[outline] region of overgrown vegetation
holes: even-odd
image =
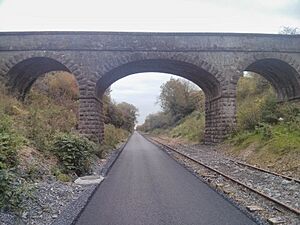
[[[21,215],[24,209],[24,206],[29,198],[32,198],[31,194],[33,189],[31,185],[23,178],[18,175],[18,172],[14,171],[14,169],[1,169],[0,172],[0,209],[4,211],[7,211],[16,213],[17,215]]]
[[[76,176],[80,176],[91,172],[91,161],[95,160],[95,156],[101,157],[109,151],[117,146],[120,141],[125,140],[133,129],[137,114],[137,110],[134,106],[124,102],[117,104],[111,99],[109,89],[104,96],[105,128],[105,139],[103,145],[96,144],[78,135],[76,131],[78,116],[78,89],[77,84],[73,76],[65,72],[48,73],[36,81],[23,102],[8,94],[4,86],[0,86],[0,210],[5,211],[13,212],[19,215],[22,213],[23,207],[32,192],[31,184],[42,177],[40,170],[42,169],[40,164],[24,165],[24,158],[20,162],[20,153],[25,154],[25,158],[29,157],[33,158],[38,156],[44,161],[51,160],[48,165],[41,165],[44,167],[48,167],[49,175],[53,175],[59,180],[65,182],[70,182]],[[25,149],[34,149],[32,152]]]
[[[202,140],[204,132],[204,94],[201,90],[190,82],[182,79],[176,79],[172,78],[161,86],[161,92],[159,98],[159,102],[163,110],[164,111],[148,115],[143,125],[139,126],[138,129],[145,132],[150,132],[156,134],[161,134],[168,135],[175,138],[176,137],[183,138],[194,142],[198,142]]]
[[[257,74],[248,72],[239,80],[237,91],[237,120],[238,122],[236,132],[230,136],[227,141],[230,145],[229,152],[242,157],[246,160],[254,164],[274,166],[278,170],[296,171],[300,174],[299,162],[300,152],[300,106],[299,102],[290,102],[278,103],[276,95],[270,83],[261,76]],[[172,79],[161,86],[161,94],[159,98],[163,111],[158,113],[149,115],[146,119],[143,125],[137,128],[143,131],[158,135],[166,135],[170,137],[184,139],[194,142],[199,142],[203,139],[205,121],[204,108],[204,99],[203,92],[190,85],[188,89],[186,81]]]
[[[300,106],[299,102],[293,102],[277,103],[274,91],[268,82],[258,75],[253,74],[246,76],[241,79],[238,86],[238,111],[237,109],[238,128],[237,132],[227,141],[236,147],[230,149],[233,154],[243,156],[247,150],[247,156],[245,159],[252,163],[274,167],[279,170],[286,170],[290,171],[299,169],[297,157],[300,157]],[[279,160],[282,162],[278,164]]]
[[[83,174],[89,173],[92,156],[96,152],[96,147],[94,143],[85,138],[70,134],[63,134],[58,136],[57,136],[53,146],[53,151],[58,157],[61,163],[62,168],[64,172],[68,174],[74,172],[79,176]]]

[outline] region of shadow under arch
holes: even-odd
[[[282,60],[274,58],[265,58],[263,59],[259,59],[253,62],[247,66],[244,70],[245,71],[253,72],[258,74],[262,76],[267,80],[268,80],[275,90],[279,101],[285,101],[292,100],[300,98],[300,81],[299,77],[300,77],[299,73],[288,63]]]
[[[221,95],[220,83],[215,76],[210,73],[204,69],[193,64],[181,61],[176,60],[162,59],[147,59],[145,60],[139,60],[132,62],[126,63],[115,68],[111,70],[105,74],[97,81],[96,86],[96,91],[95,96],[101,99],[102,96],[106,89],[111,86],[114,82],[129,75],[140,73],[151,72],[156,72],[169,74],[174,75],[185,78],[191,81],[200,87],[203,91],[207,100],[208,101]]]
[[[56,71],[64,71],[74,75],[78,87],[78,81],[76,76],[64,63],[52,58],[48,57],[39,56],[37,57],[32,57],[24,59],[12,66],[6,75],[7,79],[6,85],[11,92],[21,99],[24,100],[31,87],[34,83],[40,76],[49,72]]]

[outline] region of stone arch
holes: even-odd
[[[291,100],[300,98],[300,67],[295,60],[291,57],[287,55],[281,54],[256,54],[249,58],[248,58],[241,63],[239,70],[244,71],[254,72],[262,76],[269,81],[276,91],[278,100],[281,101]],[[241,76],[235,76],[235,82],[236,84]]]
[[[207,100],[219,97],[222,91],[220,84],[224,78],[215,67],[197,57],[189,58],[179,54],[174,55],[168,54],[162,54],[158,56],[153,55],[134,54],[132,55],[120,57],[114,60],[109,60],[104,66],[102,77],[96,81],[95,96],[100,97],[109,86],[118,80],[129,75],[138,73],[149,72],[158,72],[171,74],[183,77],[193,82],[201,88],[205,92]]]
[[[225,77],[213,66],[197,57],[192,57],[186,58],[185,56],[178,54],[175,55],[166,53],[166,54],[155,55],[147,54],[148,55],[135,54],[128,56],[119,58],[115,57],[114,60],[107,60],[103,67],[102,75],[96,82],[94,87],[96,99],[101,103],[97,103],[98,107],[100,104],[100,115],[102,105],[101,101],[104,91],[113,83],[118,80],[131,74],[146,72],[159,72],[177,75],[185,78],[193,82],[197,85],[204,91],[206,100],[205,115],[206,119],[205,132],[205,142],[210,144],[222,141],[229,131],[230,133],[235,124],[235,119],[234,110],[230,109],[234,107],[234,103],[231,98],[227,96],[222,85],[224,84]],[[93,119],[99,124],[102,135],[104,130],[103,117]]]
[[[79,87],[83,79],[83,75],[78,65],[64,55],[63,54],[55,53],[39,52],[41,53],[24,54],[16,55],[11,58],[2,66],[1,75],[4,82],[11,92],[17,95],[17,97],[24,98],[32,85],[39,76],[48,72],[55,71],[66,71],[73,74]]]

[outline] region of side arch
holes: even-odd
[[[20,98],[24,98],[32,85],[39,76],[48,72],[55,71],[65,71],[69,72],[73,74],[79,86],[83,78],[83,74],[77,64],[63,54],[55,53],[50,53],[44,52],[42,53],[36,53],[15,55],[7,61],[1,67],[1,76],[3,81],[9,89],[9,90]]]
[[[244,60],[240,65],[240,71],[245,71],[254,72],[262,76],[271,83],[275,90],[279,101],[285,101],[292,100],[300,98],[300,67],[298,63],[288,55],[278,54],[258,54]],[[235,82],[237,83],[240,76],[235,77]]]

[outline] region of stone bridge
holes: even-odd
[[[76,77],[80,92],[79,103],[79,124],[78,128],[80,133],[101,142],[103,138],[104,126],[102,108],[102,96],[105,90],[112,84],[127,75],[144,72],[161,72],[181,76],[195,83],[204,91],[206,99],[206,114],[205,143],[217,143],[223,140],[236,126],[236,93],[237,83],[244,71],[252,71],[260,74],[272,84],[277,93],[278,101],[288,101],[300,98],[300,35],[241,34],[229,33],[135,33],[89,32],[1,32],[0,37],[0,77],[14,93],[23,99],[37,78],[42,74],[52,71],[68,71]]]

